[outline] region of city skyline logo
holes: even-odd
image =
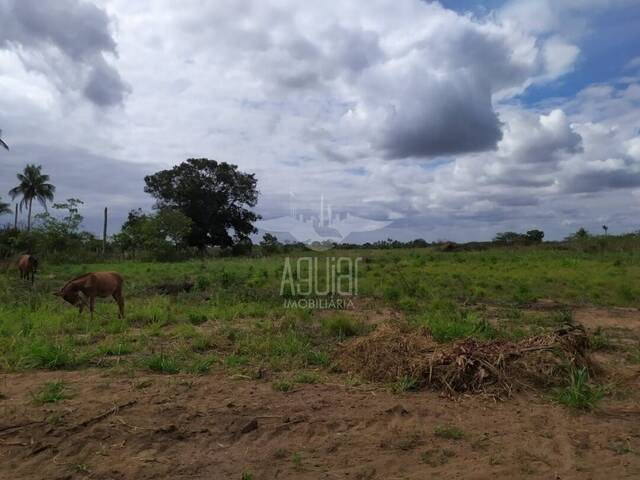
[[[295,203],[295,195],[289,191],[289,214],[271,219],[257,221],[256,226],[260,231],[276,234],[288,234],[296,241],[303,243],[310,249],[316,251],[326,251],[343,242],[353,233],[370,232],[382,229],[391,224],[391,220],[374,220],[354,215],[349,212],[335,212],[332,204],[325,201],[324,194],[319,197],[319,208],[316,214],[305,214],[297,209]]]

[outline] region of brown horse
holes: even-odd
[[[79,313],[82,313],[84,306],[86,306],[86,300],[79,294],[81,293],[89,299],[89,307],[92,321],[96,297],[106,298],[111,295],[118,304],[119,310],[119,317],[124,319],[124,299],[122,293],[123,279],[121,275],[116,272],[91,272],[75,278],[66,283],[59,291],[53,294],[59,296],[69,303],[79,308]]]
[[[34,284],[35,274],[37,271],[38,265],[38,261],[36,257],[29,254],[21,255],[18,261],[18,267],[20,274],[20,278],[29,280],[29,277],[31,277],[31,283]]]

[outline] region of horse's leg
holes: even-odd
[[[91,320],[93,324],[94,315],[95,299],[95,295],[90,295],[89,298],[89,304],[91,319]]]
[[[119,310],[119,318],[123,319],[124,317],[124,301],[121,288],[119,288],[114,291],[113,296],[114,300],[117,302]]]

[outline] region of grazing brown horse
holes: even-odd
[[[85,305],[86,307],[86,300],[79,294],[81,293],[89,299],[89,308],[92,321],[96,297],[106,298],[111,295],[118,304],[119,310],[119,317],[124,319],[124,299],[122,293],[123,279],[121,275],[116,272],[91,272],[75,278],[66,283],[59,291],[53,294],[59,296],[69,303],[79,308],[81,314]]]
[[[38,265],[38,261],[36,257],[29,254],[21,255],[18,261],[18,268],[20,272],[20,278],[29,280],[29,277],[31,277],[31,283],[34,284],[35,274],[37,271]]]

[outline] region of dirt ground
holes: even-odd
[[[0,479],[76,479],[164,479],[271,479],[275,478],[318,479],[518,478],[599,479],[640,478],[640,365],[621,361],[622,351],[599,352],[597,358],[616,387],[597,412],[575,413],[552,402],[547,394],[522,391],[505,402],[481,396],[464,396],[454,400],[430,391],[394,394],[381,385],[348,386],[346,379],[336,374],[323,384],[301,385],[286,393],[273,390],[272,379],[252,380],[220,373],[203,376],[159,375],[137,372],[134,378],[99,369],[59,372],[35,372],[0,375]],[[591,330],[599,326],[626,330],[625,338],[637,338],[639,311],[584,309],[574,315]],[[62,379],[74,396],[58,403],[36,406],[31,397],[42,384]],[[462,430],[451,435],[451,426]]]

